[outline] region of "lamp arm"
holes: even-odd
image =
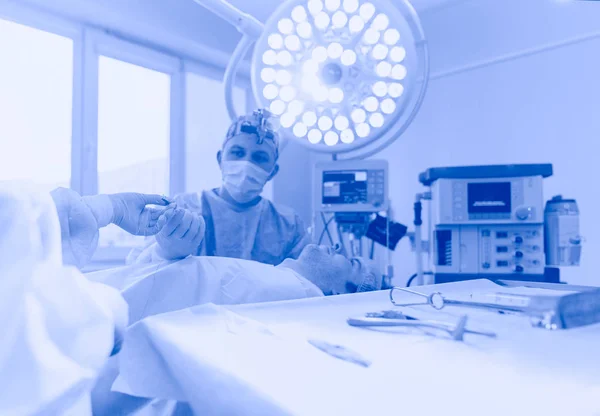
[[[254,39],[257,39],[262,34],[264,27],[263,23],[252,16],[238,9],[225,0],[193,0],[198,4],[202,6],[231,24],[241,33]]]

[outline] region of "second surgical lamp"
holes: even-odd
[[[296,141],[312,150],[337,155],[344,154],[345,159],[366,158],[380,151],[401,135],[413,120],[419,109],[426,91],[429,73],[428,51],[423,31],[417,15],[408,0],[285,0],[271,15],[264,25],[253,17],[239,10],[224,0],[193,0],[234,25],[243,35],[232,56],[224,76],[226,101],[229,117],[236,118],[236,112],[233,105],[232,93],[236,72],[248,51],[255,43],[250,76],[256,102],[279,117],[282,138]]]

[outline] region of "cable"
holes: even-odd
[[[324,227],[321,233],[317,243],[319,246],[322,242],[324,235],[327,233],[331,244],[333,245],[333,239],[328,229],[329,226],[335,217],[333,216],[328,220],[325,219],[325,214],[321,212],[321,217],[324,224]]]
[[[415,274],[414,274],[409,278],[407,282],[406,287],[410,287],[410,286],[413,281],[418,275],[416,272]]]
[[[337,224],[337,230],[339,241],[340,239],[340,244],[342,248],[342,254],[346,256],[347,256],[347,253],[343,237],[341,228],[339,224]]]

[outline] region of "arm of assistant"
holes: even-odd
[[[99,229],[112,223],[134,235],[154,235],[160,231],[167,218],[176,208],[160,195],[150,195],[135,193],[122,193],[107,195],[98,195],[81,197],[77,192],[66,188],[58,188],[50,193],[57,209],[61,230],[61,238],[64,263],[74,265],[81,268],[90,260],[97,247],[99,234]]]

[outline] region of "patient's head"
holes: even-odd
[[[338,253],[335,249],[325,246],[311,245],[305,247],[297,260],[287,259],[281,266],[289,267],[309,280],[323,291],[327,295],[351,293],[362,291],[380,290],[382,282],[382,275],[372,262],[362,258],[348,258]]]

